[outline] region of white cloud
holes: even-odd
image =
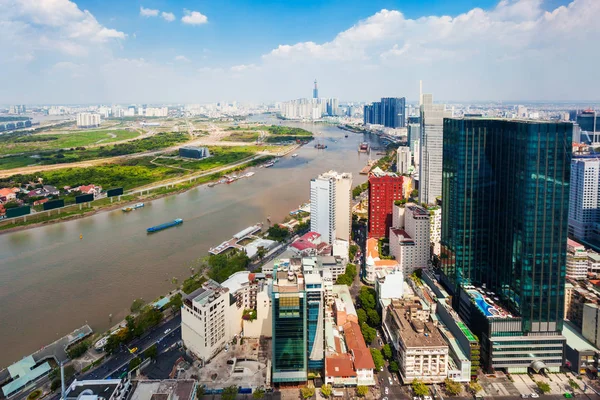
[[[233,66],[229,69],[233,72],[242,72],[250,70],[254,70],[258,69],[256,65],[254,64],[250,64],[244,65],[246,64],[242,64],[240,65]]]
[[[159,14],[159,10],[157,9],[144,8],[142,5],[140,8],[140,16],[145,17],[157,17]]]
[[[204,24],[208,22],[208,18],[204,15],[197,11],[193,11],[185,10],[184,11],[186,15],[181,18],[182,22],[186,24],[195,25],[199,25]]]
[[[178,55],[175,57],[175,61],[184,62],[190,62],[190,61],[186,56],[182,55]]]
[[[175,16],[173,13],[169,12],[162,12],[161,14],[162,18],[168,22],[171,22],[175,20]]]

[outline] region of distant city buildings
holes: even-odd
[[[332,245],[337,238],[344,241],[349,242],[350,238],[351,222],[351,203],[352,175],[349,173],[338,173],[334,171],[330,171],[320,175],[316,178],[311,180],[310,185],[310,195],[311,231],[315,232],[321,235],[321,240]]]
[[[411,152],[409,147],[405,146],[401,146],[397,148],[396,161],[396,169],[397,173],[401,175],[405,175],[409,173],[409,170],[411,166]]]
[[[101,123],[101,119],[100,114],[94,113],[84,113],[77,113],[77,128],[92,128],[99,127]]]
[[[525,373],[528,369],[558,371],[563,364],[563,347],[566,339],[561,333],[563,329],[569,192],[568,193],[571,158],[572,123],[538,122],[472,118],[444,119],[443,152],[444,157],[443,172],[441,262],[444,282],[451,290],[461,317],[467,321],[481,342],[482,363],[487,370],[500,369]]]
[[[573,158],[571,162],[570,185],[568,227],[570,235],[577,240],[588,241],[600,241],[600,232],[598,228],[600,221],[600,157]]]
[[[11,114],[18,114],[16,115],[25,114],[27,111],[26,106],[24,105],[10,105],[8,113]]]
[[[364,115],[363,120],[364,124],[371,124],[382,125],[389,128],[401,128],[406,126],[406,100],[403,96],[402,98],[382,98],[380,102],[375,102],[370,105],[364,105]]]
[[[420,109],[420,144],[419,167],[419,203],[436,204],[436,199],[440,197],[442,193],[442,176],[443,122],[444,118],[451,116],[451,112],[445,110],[445,105],[439,104],[433,104],[433,98],[431,94],[423,94]]]

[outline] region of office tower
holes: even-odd
[[[594,110],[589,109],[584,111],[577,115],[576,120],[581,130],[587,132],[587,136],[589,137],[590,144],[600,142],[600,115]]]
[[[77,113],[77,127],[82,128],[100,127],[101,119],[100,114],[94,113]]]
[[[306,382],[308,365],[307,338],[306,297],[304,276],[301,272],[293,270],[292,265],[273,268],[272,303],[273,328],[272,335],[272,380],[274,384],[300,382]]]
[[[332,116],[333,116],[337,115],[339,104],[339,102],[337,98],[331,98],[327,100],[326,107],[326,111],[327,115]]]
[[[443,119],[450,116],[450,112],[445,110],[445,106],[441,104],[433,104],[433,98],[431,94],[423,94],[420,109],[420,118],[421,122],[420,129],[419,182],[419,203],[435,204],[437,199],[442,193],[442,160],[443,138]]]
[[[596,225],[600,222],[600,157],[594,157],[592,158],[573,158],[571,162],[569,208],[568,228],[570,233],[575,239],[585,241],[598,241],[599,235]]]
[[[317,81],[316,78],[314,82],[313,95],[313,99],[318,99],[318,92]]]
[[[406,102],[404,97],[400,98],[381,98],[381,115],[380,119],[383,126],[391,128],[396,128],[405,127],[406,123],[405,114],[405,110]]]
[[[404,175],[407,174],[411,165],[411,154],[409,146],[400,146],[397,150],[396,170],[398,174]]]
[[[385,172],[376,167],[369,175],[369,201],[368,210],[369,230],[368,234],[369,238],[374,238],[389,237],[389,230],[392,225],[392,213],[394,201],[404,199],[403,188],[404,178],[394,173]]]
[[[365,125],[371,123],[371,117],[373,110],[373,106],[372,104],[370,105],[365,105],[363,108],[363,122]]]
[[[334,171],[329,171],[311,180],[310,186],[311,190],[311,231],[319,233],[322,241],[332,244],[337,238],[349,242],[350,238],[351,222],[351,201],[352,175],[349,173],[338,173]]]
[[[407,127],[407,142],[410,149],[411,154],[414,155],[416,151],[417,153],[418,151],[418,146],[414,147],[419,142],[420,134],[420,124],[410,123],[409,123]]]
[[[306,302],[307,350],[308,370],[313,371],[321,372],[324,366],[324,351],[325,347],[324,328],[324,313],[325,307],[324,300],[324,283],[320,273],[316,270],[311,273],[304,272]]]
[[[502,368],[510,372],[527,372],[529,367],[538,372],[542,369],[558,371],[563,362],[563,329],[569,188],[571,157],[572,124],[563,122],[525,121],[473,118],[453,119],[444,119],[441,265],[443,280],[453,294],[454,306],[480,339],[483,365],[489,370]]]

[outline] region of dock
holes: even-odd
[[[360,174],[365,175],[367,175],[370,171],[372,167],[371,165],[366,165],[360,172]]]
[[[240,249],[244,247],[237,243],[253,235],[258,232],[262,229],[262,223],[257,224],[249,227],[237,233],[230,239],[226,241],[215,247],[209,249],[209,253],[215,255],[221,254],[225,251],[230,248]]]

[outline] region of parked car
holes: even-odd
[[[530,397],[533,398],[539,398],[540,396],[536,393],[532,393]]]
[[[527,398],[530,396],[527,394],[521,394],[521,398]]]

